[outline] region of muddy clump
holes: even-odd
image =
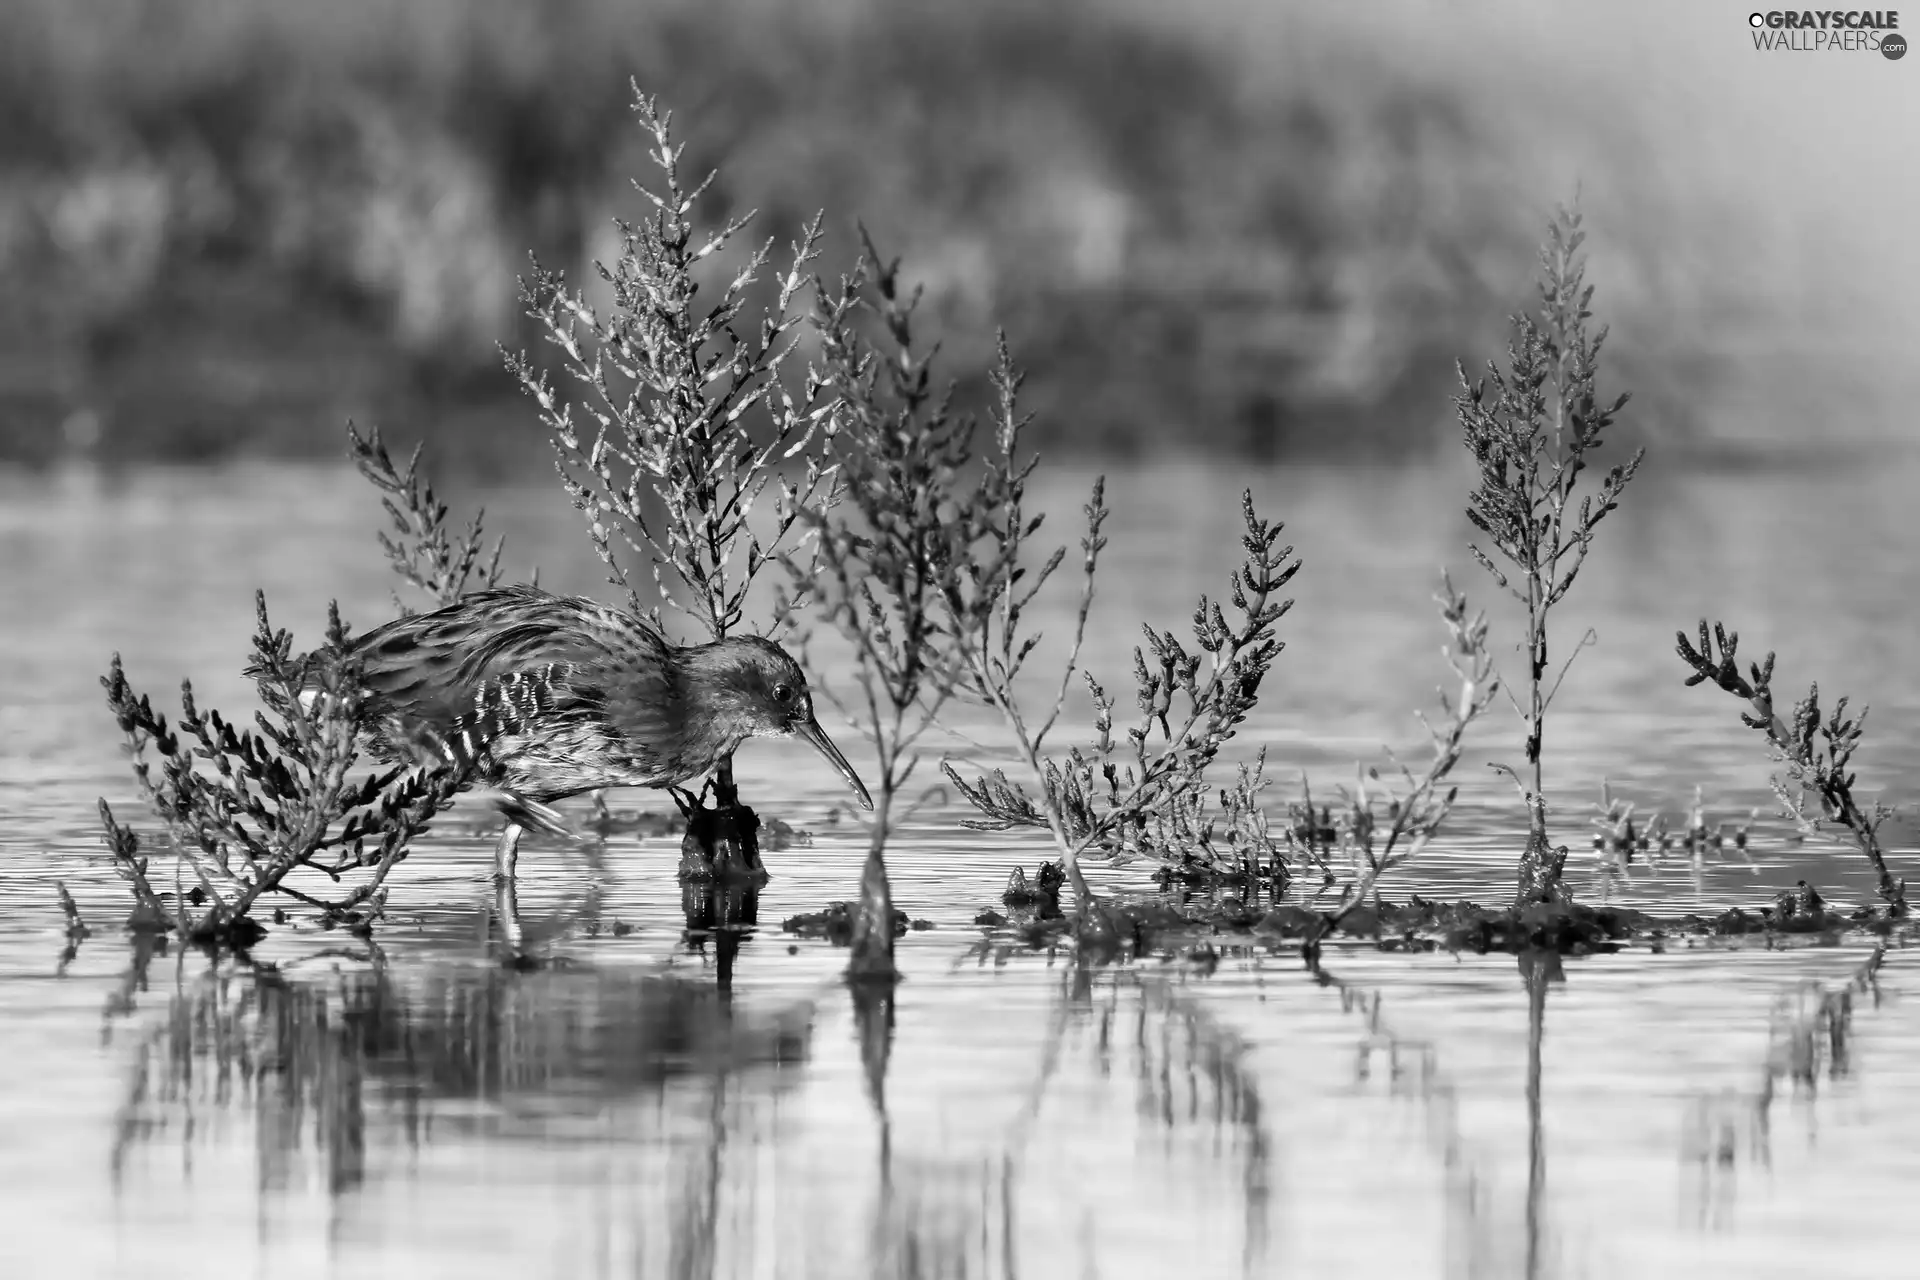
[[[850,946],[855,931],[858,903],[836,900],[817,912],[804,913],[785,919],[781,926],[783,932],[810,939],[824,939],[836,946]],[[892,933],[897,938],[911,931],[928,931],[935,927],[930,921],[912,919],[905,911],[895,908],[892,913]]]
[[[1297,943],[1311,951],[1329,939],[1369,940],[1386,950],[1583,955],[1643,946],[1658,950],[1677,940],[1773,939],[1789,935],[1810,943],[1866,934],[1884,936],[1901,924],[1873,906],[1842,913],[1828,905],[1803,881],[1778,896],[1772,905],[1749,909],[1736,907],[1714,915],[1658,916],[1627,907],[1586,905],[1569,899],[1495,908],[1468,901],[1442,902],[1411,896],[1403,903],[1382,902],[1322,910],[1291,903],[1269,907],[1228,894],[1201,900],[1158,897],[1102,904],[1115,939],[1134,955],[1183,953],[1214,938],[1236,938],[1255,946]],[[1066,920],[1017,909],[1010,915],[988,908],[976,917],[975,924],[1038,948],[1054,945],[1073,932]]]

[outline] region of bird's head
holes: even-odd
[[[843,777],[864,807],[872,809],[872,798],[851,765],[829,739],[817,721],[807,680],[798,663],[778,645],[761,637],[732,637],[698,649],[689,669],[700,686],[700,700],[730,737],[793,736],[803,739],[820,751]]]

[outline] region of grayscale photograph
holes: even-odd
[[[1920,173],[1918,11],[1541,0],[2,0],[0,50],[0,1275],[9,1280],[1265,1280],[1724,1280],[1908,1274],[1920,1240],[1920,775]]]

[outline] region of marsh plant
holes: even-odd
[[[1612,510],[1642,461],[1644,450],[1608,470],[1595,490],[1582,493],[1581,478],[1628,397],[1602,400],[1597,385],[1605,329],[1590,329],[1592,287],[1585,284],[1581,218],[1575,211],[1561,211],[1541,253],[1540,304],[1537,311],[1514,316],[1506,370],[1490,362],[1486,378],[1476,381],[1460,366],[1461,392],[1454,398],[1466,445],[1478,465],[1479,481],[1469,498],[1467,515],[1488,542],[1469,545],[1476,560],[1525,610],[1523,703],[1506,687],[1525,729],[1523,770],[1494,764],[1514,781],[1528,810],[1529,834],[1519,876],[1518,903],[1556,900],[1566,851],[1549,848],[1542,750],[1546,715],[1573,658],[1597,637],[1588,631],[1556,673],[1550,667],[1548,616],[1569,592],[1590,551],[1597,527]]]
[[[1644,821],[1637,820],[1637,802],[1615,794],[1606,778],[1602,780],[1600,801],[1592,807],[1593,844],[1608,869],[1627,876],[1627,867],[1637,855],[1644,855],[1651,864],[1676,848],[1698,864],[1709,851],[1733,850],[1753,870],[1759,870],[1747,850],[1758,808],[1749,809],[1743,820],[1723,819],[1709,825],[1703,787],[1696,784],[1692,802],[1679,824],[1669,824],[1666,813],[1656,811]]]
[[[173,930],[194,940],[245,945],[262,931],[249,914],[267,893],[318,910],[326,920],[356,923],[380,913],[385,880],[436,814],[448,805],[464,779],[452,770],[396,767],[353,776],[369,711],[351,663],[342,659],[348,634],[335,608],[330,613],[324,649],[295,657],[289,632],[272,627],[263,594],[258,596],[252,659],[247,669],[263,705],[249,729],[197,704],[190,681],[182,683],[178,728],[129,685],[118,654],[102,684],[125,739],[137,784],[163,827],[164,849],[155,850],[130,828],[119,823],[103,798],[100,809],[114,868],[134,892],[138,926]],[[170,878],[152,860],[156,851],[171,859]],[[287,881],[297,872],[312,872],[297,886]]]
[[[1317,847],[1295,843],[1289,823],[1275,824],[1264,805],[1273,781],[1267,771],[1267,756],[1263,747],[1252,761],[1238,763],[1235,781],[1186,795],[1153,815],[1135,832],[1129,846],[1115,853],[1117,863],[1136,855],[1158,858],[1162,864],[1157,877],[1166,886],[1175,882],[1212,887],[1231,887],[1252,895],[1263,886],[1277,899],[1296,876],[1300,861],[1324,866]]]
[[[951,411],[951,389],[933,383],[932,351],[916,341],[913,319],[920,293],[902,293],[898,260],[884,259],[863,231],[863,256],[837,289],[819,288],[816,317],[826,389],[839,401],[838,459],[842,501],[837,508],[805,512],[815,536],[810,561],[786,560],[797,592],[821,584],[824,613],[852,651],[851,701],[827,693],[874,747],[877,766],[869,845],[853,942],[853,969],[874,976],[892,972],[893,910],[883,855],[889,833],[918,806],[905,792],[922,760],[918,747],[960,685],[961,658],[939,611],[947,590],[959,590],[969,552],[953,522],[974,484],[976,422]]]
[[[1268,787],[1264,749],[1252,764],[1240,764],[1237,782],[1219,787],[1212,805],[1206,790],[1195,791],[1169,805],[1135,839],[1133,850],[1162,858],[1174,879],[1249,890],[1267,882],[1277,900],[1293,877],[1314,867],[1322,880],[1314,898],[1339,885],[1342,904],[1323,919],[1325,931],[1337,927],[1353,909],[1376,898],[1379,879],[1424,851],[1450,816],[1459,789],[1448,782],[1461,756],[1468,728],[1490,708],[1499,686],[1487,648],[1485,615],[1470,612],[1465,598],[1445,575],[1435,600],[1450,639],[1441,651],[1458,682],[1457,692],[1438,689],[1439,720],[1417,711],[1433,754],[1418,770],[1389,753],[1389,767],[1358,765],[1353,786],[1338,788],[1339,803],[1315,803],[1310,779],[1302,778],[1302,800],[1290,803],[1278,823],[1265,809],[1262,794]],[[1343,884],[1336,863],[1343,860],[1350,874]]]
[[[1484,614],[1470,612],[1466,597],[1443,574],[1441,592],[1435,599],[1449,639],[1441,651],[1458,685],[1452,693],[1443,687],[1437,691],[1438,723],[1419,713],[1432,754],[1419,772],[1395,759],[1386,777],[1376,766],[1359,769],[1353,791],[1346,796],[1345,819],[1340,837],[1357,874],[1345,889],[1342,907],[1325,917],[1324,928],[1330,931],[1358,907],[1375,899],[1379,879],[1419,855],[1430,843],[1450,815],[1459,790],[1448,782],[1463,750],[1467,731],[1492,705],[1500,686],[1487,645],[1488,624]]]
[[[501,579],[500,559],[505,539],[496,539],[489,550],[484,543],[484,512],[478,512],[464,530],[457,532],[449,522],[450,513],[420,469],[422,447],[417,446],[403,469],[395,465],[377,427],[364,436],[350,423],[347,428],[349,458],[360,473],[379,491],[392,529],[375,534],[395,575],[421,592],[434,607],[451,604],[465,594],[499,586]],[[414,611],[395,592],[395,604],[403,615]]]
[[[1839,697],[1823,719],[1817,683],[1793,707],[1789,720],[1777,714],[1771,685],[1776,655],[1770,651],[1762,663],[1749,663],[1748,676],[1741,676],[1737,660],[1738,634],[1701,620],[1695,644],[1683,631],[1677,633],[1677,652],[1693,673],[1684,682],[1690,686],[1710,681],[1748,704],[1741,717],[1744,724],[1766,735],[1771,757],[1783,767],[1768,779],[1784,811],[1806,836],[1839,830],[1867,857],[1876,875],[1878,892],[1891,916],[1906,917],[1905,878],[1896,878],[1888,868],[1879,838],[1879,828],[1894,811],[1880,803],[1863,804],[1853,792],[1858,775],[1851,771],[1853,757],[1863,736],[1866,710],[1849,719],[1847,698]]]
[[[356,776],[361,738],[371,718],[355,665],[344,658],[349,633],[334,607],[322,647],[296,656],[290,632],[272,627],[263,593],[257,593],[252,655],[246,670],[263,705],[250,728],[198,705],[190,681],[182,681],[180,717],[175,725],[130,685],[118,653],[102,683],[127,745],[136,782],[162,826],[164,846],[158,851],[99,802],[113,865],[135,896],[135,924],[201,941],[245,945],[264,931],[251,914],[265,894],[318,910],[324,920],[366,926],[383,908],[385,881],[435,815],[448,806],[464,780],[455,769],[388,768]],[[458,532],[421,469],[418,449],[403,468],[395,465],[376,427],[364,436],[348,425],[348,457],[381,494],[392,529],[377,535],[395,573],[437,605],[497,583],[502,542],[486,546],[481,515]]]
[[[740,257],[736,245],[752,214],[703,232],[692,217],[715,175],[688,186],[668,115],[645,95],[636,95],[634,109],[657,171],[655,186],[635,185],[652,210],[637,223],[621,222],[622,254],[612,265],[595,264],[612,301],[601,311],[557,272],[538,267],[522,283],[522,298],[562,362],[560,386],[526,353],[507,356],[508,367],[535,402],[552,440],[565,490],[586,519],[594,547],[632,612],[663,627],[662,603],[715,641],[737,632],[745,622],[748,594],[763,569],[781,554],[798,555],[811,533],[800,512],[831,507],[837,496],[836,471],[825,450],[835,428],[835,399],[812,370],[793,370],[806,311],[797,303],[818,250],[820,222],[809,225],[772,281],[771,301],[754,302],[772,259],[771,240]],[[708,853],[758,866],[752,814],[740,806],[727,758],[709,784],[716,805],[690,814],[691,832]],[[702,279],[730,256],[738,265],[714,282]]]
[[[941,604],[967,692],[995,710],[1009,730],[1027,778],[1023,784],[998,769],[968,781],[948,762],[944,771],[983,818],[969,824],[980,829],[1040,828],[1050,832],[1084,913],[1094,903],[1078,864],[1083,853],[1148,852],[1159,819],[1193,804],[1209,789],[1208,769],[1256,705],[1260,684],[1283,646],[1275,629],[1293,602],[1279,597],[1301,565],[1280,541],[1284,526],[1258,516],[1249,490],[1242,500],[1244,562],[1230,576],[1227,608],[1203,595],[1192,617],[1193,649],[1172,632],[1144,626],[1146,644],[1134,651],[1138,722],[1115,735],[1115,699],[1097,679],[1077,667],[1091,610],[1105,522],[1104,480],[1096,481],[1086,504],[1078,562],[1080,582],[1068,652],[1050,701],[1027,706],[1015,690],[1024,665],[1040,641],[1028,613],[1069,552],[1056,546],[1035,565],[1029,545],[1045,523],[1026,503],[1033,463],[1021,454],[1021,437],[1030,420],[1019,408],[1020,375],[1003,340],[993,376],[995,460],[954,520],[974,561],[947,576]],[[1049,742],[1077,676],[1083,679],[1094,708],[1094,741],[1055,755]]]

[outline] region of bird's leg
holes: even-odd
[[[520,823],[510,820],[506,824],[501,834],[496,850],[496,882],[511,885],[514,880],[517,859],[518,845],[524,829]]]
[[[502,937],[509,953],[509,958],[516,961],[524,954],[524,933],[518,911],[517,888],[513,879],[509,877],[496,880],[495,893],[495,906]]]
[[[514,956],[518,957],[523,947],[523,932],[518,913],[515,874],[519,841],[523,831],[522,824],[509,820],[503,830],[496,851],[496,913],[505,942]]]

